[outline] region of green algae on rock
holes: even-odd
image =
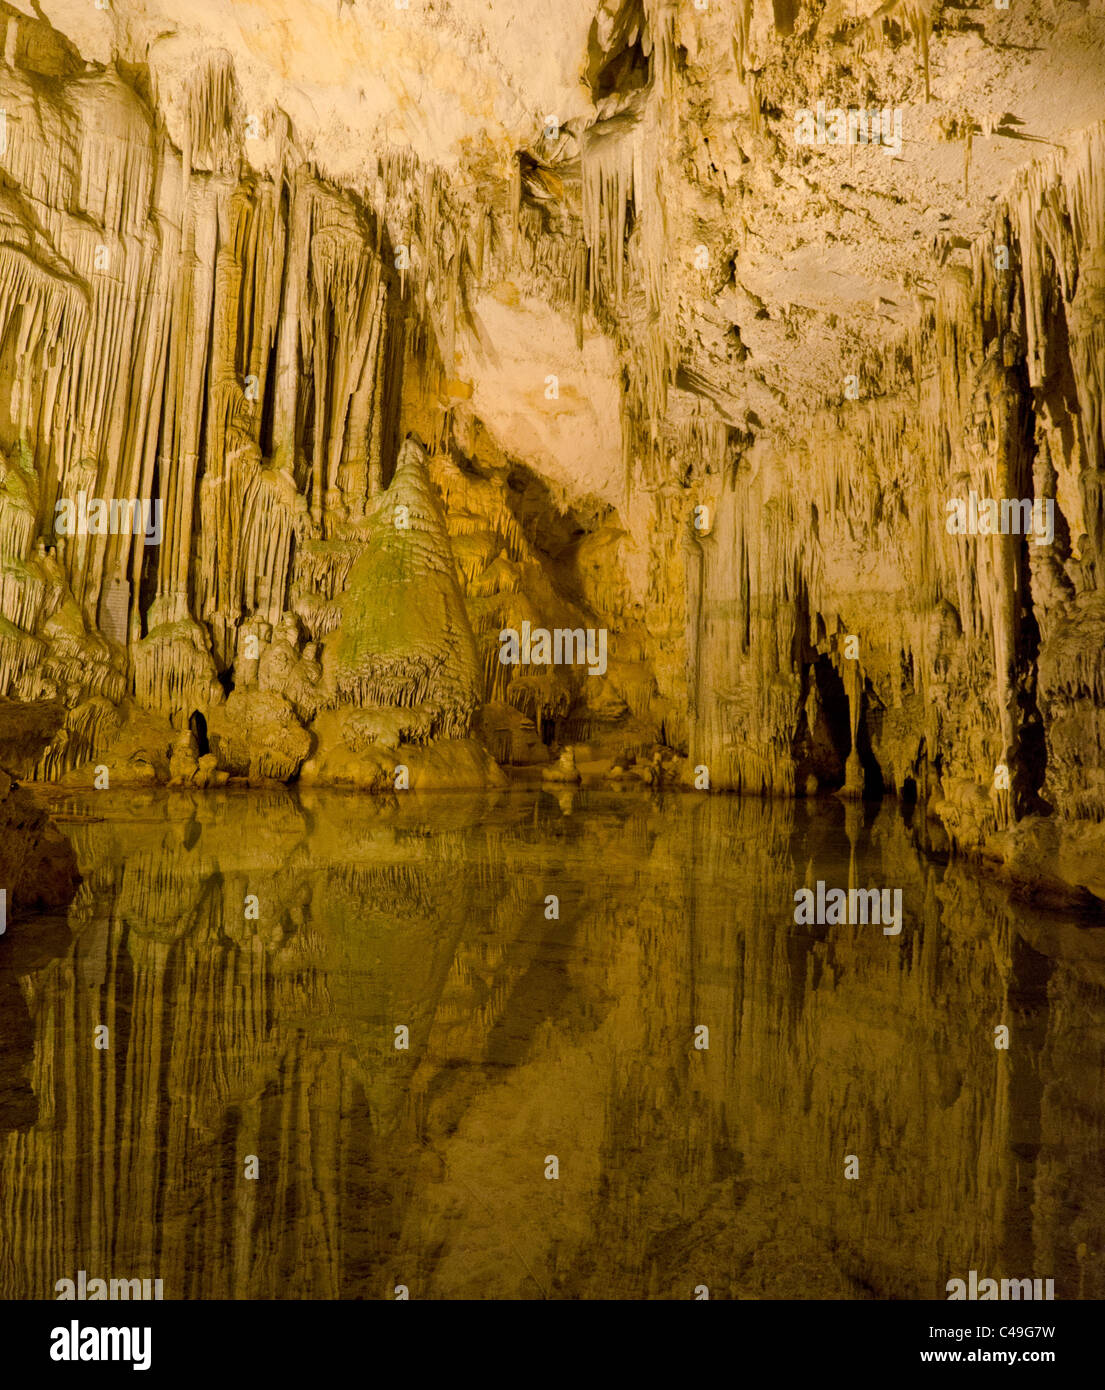
[[[428,475],[424,451],[413,439],[403,443],[390,487],[379,496],[369,522],[365,548],[352,567],[342,599],[342,624],[335,637],[334,676],[339,697],[356,705],[420,706],[430,711],[430,732],[457,738],[466,736],[482,697],[475,645],[458,580],[448,533]]]

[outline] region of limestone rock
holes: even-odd
[[[210,741],[220,769],[234,776],[247,778],[258,783],[270,780],[286,781],[295,776],[311,749],[311,736],[299,722],[289,701],[274,692],[248,690],[232,692],[224,704],[212,711],[208,723]]]
[[[332,710],[371,710],[358,737],[389,751],[476,736],[502,762],[538,762],[554,741],[608,756],[665,745],[709,772],[711,788],[795,795],[811,784],[856,798],[894,792],[944,815],[933,827],[972,854],[1024,819],[1053,817],[1077,835],[1105,815],[1102,648],[1105,301],[1105,98],[1095,60],[1105,42],[1100,6],[987,6],[968,23],[950,6],[680,6],[632,0],[574,0],[521,14],[501,5],[342,6],[331,24],[301,0],[282,11],[280,53],[251,39],[234,2],[182,16],[151,0],[91,13],[81,0],[5,20],[0,273],[0,697],[66,711],[30,772],[46,780],[140,766],[167,777],[167,743],[132,765],[135,709],[179,725],[197,712],[212,723],[228,697],[271,695],[260,716],[223,719],[230,776],[294,776],[317,724]],[[600,678],[575,663],[517,668],[498,659],[499,634],[525,625],[607,633],[610,659]],[[1046,525],[967,532],[947,524],[970,499],[1049,508]],[[256,766],[243,730],[269,726],[276,741]]]

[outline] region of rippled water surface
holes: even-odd
[[[916,852],[898,808],[566,792],[378,800],[335,793],[103,793],[52,797],[84,878],[67,917],[14,920],[0,942],[0,1297],[51,1297],[61,1277],[162,1278],[166,1298],[392,1298],[400,1285],[414,1298],[692,1298],[705,1285],[711,1298],[943,1298],[950,1277],[1053,1277],[1057,1298],[1105,1296],[1105,932],[1068,915],[1033,910],[965,867],[930,862]],[[896,938],[873,926],[795,926],[794,890],[817,883],[902,888],[905,924]]]

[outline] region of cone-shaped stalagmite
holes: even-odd
[[[481,680],[474,643],[441,510],[428,475],[424,451],[413,439],[405,440],[391,486],[379,498],[365,549],[352,568],[342,600],[343,624],[336,639],[335,672],[339,696],[358,705],[424,706],[429,710],[432,729],[452,738],[466,735],[479,700]]]

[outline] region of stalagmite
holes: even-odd
[[[478,701],[475,649],[440,508],[429,481],[424,454],[419,445],[409,438],[403,445],[394,478],[386,491],[378,496],[366,548],[349,573],[341,629],[335,640],[335,677],[338,693],[358,705],[426,706],[432,726],[451,738],[467,735]]]

